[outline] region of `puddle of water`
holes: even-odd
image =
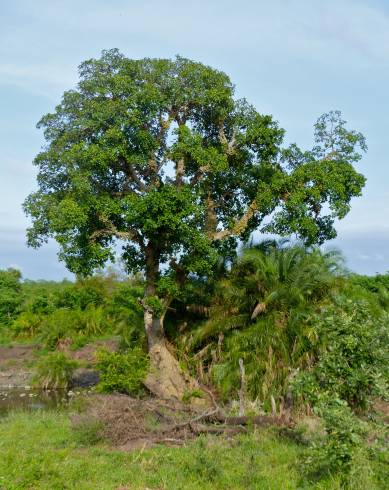
[[[0,388],[0,417],[5,415],[12,410],[43,410],[63,406],[68,401],[69,397],[67,390],[42,390],[19,388]]]

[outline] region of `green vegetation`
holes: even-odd
[[[35,383],[44,389],[66,389],[70,383],[74,369],[77,367],[78,363],[70,359],[62,352],[51,352],[40,358],[36,365],[36,374],[34,382]]]
[[[137,346],[123,353],[103,351],[98,352],[97,357],[97,362],[96,366],[100,373],[100,380],[98,386],[99,391],[104,392],[115,392],[124,393],[137,396],[143,392],[143,382],[149,369],[149,364],[147,356],[143,350]]]
[[[388,355],[389,307],[383,300],[388,291],[381,275],[379,288],[373,288],[374,279],[350,274],[344,269],[340,254],[285,242],[269,241],[244,248],[235,260],[228,263],[221,261],[216,274],[211,277],[192,277],[173,300],[165,322],[165,332],[183,367],[204,384],[215,388],[223,401],[232,408],[241,394],[240,359],[245,367],[245,397],[246,413],[281,412],[286,410],[298,417],[312,411],[321,423],[316,435],[305,440],[304,445],[291,446],[300,456],[292,465],[296,474],[296,489],[300,480],[307,482],[308,488],[358,488],[356,482],[363,482],[370,488],[381,488],[382,456],[387,451],[386,428],[376,417],[372,402],[388,397],[389,371]],[[1,327],[6,338],[40,344],[45,350],[36,363],[38,384],[47,388],[66,387],[77,363],[56,349],[65,346],[76,349],[90,341],[121,334],[120,352],[99,351],[95,366],[100,372],[99,391],[125,393],[135,396],[144,395],[143,380],[150,371],[142,322],[142,310],[137,300],[144,290],[143,278],[123,279],[110,274],[61,283],[19,282],[19,307]],[[101,442],[99,421],[91,420],[91,424],[81,425],[72,442],[88,448]],[[204,469],[198,468],[198,473],[216,483],[224,477],[218,465],[212,477],[212,467],[204,465]],[[207,396],[203,391],[186,390],[182,401],[189,403],[198,396]],[[273,443],[283,445],[284,441],[273,438]],[[297,431],[291,439],[299,441]]]
[[[120,279],[112,273],[107,275],[97,275],[90,278],[79,279],[74,283],[64,281],[60,283],[41,281],[28,281],[21,283],[18,278],[18,310],[13,312],[13,317],[0,322],[0,331],[7,339],[12,338],[20,342],[36,342],[50,349],[54,349],[62,342],[67,342],[71,348],[77,348],[94,339],[116,335],[122,335],[122,341],[125,346],[144,338],[142,322],[142,310],[137,301],[138,297],[143,295],[144,287],[141,279]]]
[[[311,453],[307,447],[277,436],[271,430],[238,437],[232,443],[223,439],[201,438],[185,447],[179,448],[158,447],[154,449],[140,450],[129,453],[114,451],[92,437],[93,446],[85,447],[85,442],[93,433],[93,427],[81,435],[71,429],[70,422],[66,414],[46,412],[29,414],[13,414],[0,422],[0,485],[9,490],[36,489],[82,489],[98,488],[102,490],[123,488],[140,489],[146,488],[207,490],[220,489],[242,490],[263,488],[271,490],[304,488],[337,490],[343,487],[339,477],[330,477],[323,481],[310,484],[304,480],[299,469],[299,463]],[[389,454],[385,452],[374,466],[375,476],[369,475],[362,481],[355,480],[354,490],[369,488],[373,490],[386,488],[385,472]]]
[[[19,309],[21,300],[20,293],[21,285],[20,283],[21,275],[19,271],[11,269],[0,271],[0,324],[9,324],[17,314]]]

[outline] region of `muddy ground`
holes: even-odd
[[[7,346],[0,346],[0,389],[12,387],[19,388],[31,385],[34,375],[34,364],[37,358],[40,346],[30,345],[15,344]],[[75,386],[83,386],[84,381],[88,385],[95,384],[98,380],[93,365],[95,361],[95,352],[100,349],[103,348],[113,351],[117,350],[119,343],[117,339],[111,339],[107,340],[101,340],[87,344],[81,348],[76,350],[71,350],[69,345],[62,346],[61,350],[65,351],[70,357],[80,362],[84,366],[75,371]]]

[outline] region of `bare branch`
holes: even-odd
[[[118,230],[114,224],[110,222],[107,218],[99,216],[99,220],[103,222],[106,227],[95,231],[92,233],[90,239],[94,242],[100,237],[109,236],[113,236],[121,240],[128,240],[133,241],[139,244],[142,249],[145,247],[143,239],[141,235],[135,230],[122,231]]]
[[[176,185],[178,186],[182,186],[185,173],[185,165],[184,158],[180,158],[176,164]]]
[[[228,141],[224,131],[224,129],[223,125],[221,125],[219,131],[219,139],[220,143],[224,146],[226,146],[226,151],[227,155],[233,155],[236,151],[237,146],[236,145],[236,137],[238,132],[236,128],[233,129],[233,133],[232,137],[230,141]]]
[[[133,165],[126,160],[126,158],[122,157],[119,159],[123,166],[123,171],[127,177],[128,178],[137,186],[138,190],[143,192],[147,190],[147,188],[143,182],[142,182]]]
[[[205,166],[200,166],[192,178],[190,182],[190,185],[194,185],[204,179],[205,175],[205,173],[209,171],[210,169],[210,165],[203,165]]]
[[[206,201],[206,213],[204,225],[204,232],[208,235],[206,236],[210,236],[216,232],[217,226],[217,218],[215,210],[216,206],[214,201],[208,194]]]
[[[246,229],[248,222],[253,216],[257,210],[257,204],[254,200],[248,208],[246,212],[241,218],[236,220],[232,228],[224,230],[217,231],[209,236],[213,241],[220,240],[234,235],[238,235]]]

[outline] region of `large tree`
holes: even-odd
[[[28,231],[28,244],[37,247],[52,236],[60,245],[60,257],[74,273],[87,274],[114,258],[121,246],[121,255],[130,271],[144,270],[146,282],[145,296],[142,300],[150,357],[153,368],[149,383],[151,389],[162,396],[181,397],[190,383],[167,347],[163,329],[163,319],[172,299],[179,291],[188,276],[209,274],[218,255],[228,253],[235,248],[239,239],[247,239],[254,230],[284,235],[295,234],[309,243],[320,243],[336,235],[333,225],[336,218],[343,218],[349,210],[351,197],[360,195],[365,180],[352,166],[360,157],[358,149],[366,149],[362,134],[346,129],[339,113],[333,112],[321,117],[315,127],[315,148],[304,152],[294,145],[282,150],[284,132],[270,115],[262,115],[245,100],[234,98],[234,87],[226,74],[185,58],[130,60],[115,50],[103,51],[101,58],[83,62],[79,69],[80,80],[76,89],[65,92],[54,112],[43,117],[37,126],[43,128],[47,144],[34,160],[38,170],[38,190],[30,195],[24,203],[25,212],[32,217],[33,225]]]

